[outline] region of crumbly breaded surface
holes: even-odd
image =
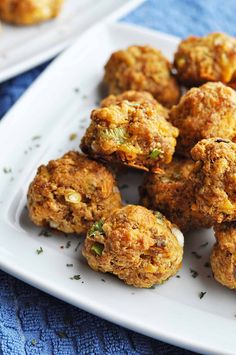
[[[121,207],[121,198],[114,178],[111,172],[104,166],[76,152],[70,151],[61,158],[56,160],[51,160],[47,165],[43,165],[39,167],[36,175],[29,187],[28,194],[28,205],[29,215],[31,219],[36,225],[43,226],[48,226],[66,233],[79,233],[86,232],[96,220],[108,216],[113,209]]]
[[[174,65],[177,71],[178,80],[188,86],[200,85],[208,81],[221,81],[225,83],[228,83],[236,80],[236,39],[228,35],[221,33],[212,33],[204,37],[191,36],[180,42],[179,46],[175,54]]]
[[[62,4],[65,0],[0,0],[0,19],[6,22],[18,25],[30,25],[38,23],[43,21],[48,20],[57,16],[61,8]]]
[[[180,95],[180,90],[176,81],[171,72],[172,67],[169,61],[164,57],[160,51],[148,46],[131,46],[124,50],[120,50],[113,53],[105,66],[105,74],[104,79],[108,86],[110,94],[119,94],[127,90],[146,91],[151,93],[159,102],[165,106],[170,107],[178,102]]]
[[[142,185],[140,187],[141,204],[142,204],[148,208],[162,212],[171,222],[176,224],[184,232],[194,229],[201,228],[209,228],[212,224],[211,219],[196,211],[191,210],[192,203],[194,202],[194,191],[192,182],[189,180],[189,176],[194,166],[194,162],[189,159],[183,159],[175,157],[170,164],[162,166],[162,171],[161,169],[155,174],[147,174]]]
[[[211,265],[214,277],[218,282],[231,289],[236,288],[236,221],[229,223],[225,223],[219,224],[214,227],[216,240],[216,244],[213,248],[211,256]]]
[[[151,287],[152,285],[162,283],[177,272],[181,265],[183,254],[183,234],[158,212],[153,212],[141,206],[128,205],[120,209],[115,211],[102,223],[94,225],[88,233],[83,248],[82,252],[91,268],[97,271],[113,273],[130,285],[137,287]]]
[[[117,104],[93,110],[90,117],[92,121],[81,142],[81,150],[93,157],[116,163],[122,163],[129,166],[145,170],[155,171],[161,162],[169,163],[175,150],[176,140],[178,133],[178,129],[174,127],[164,118],[162,106],[158,112],[158,106],[148,103],[135,103],[125,100]]]
[[[236,220],[236,144],[228,140],[220,138],[211,138],[199,142],[191,151],[192,157],[196,163],[190,177],[195,189],[195,201],[192,207],[193,210],[199,211],[205,215],[210,217],[216,223],[220,223],[226,221],[231,221]]]
[[[236,92],[230,88],[221,83],[206,83],[200,87],[190,89],[181,99],[178,105],[174,106],[170,111],[169,121],[175,126],[179,128],[179,135],[177,143],[177,152],[184,156],[190,156],[190,150],[196,143],[202,139],[214,137],[222,137],[227,139],[236,140]]]
[[[149,93],[144,91],[140,91],[128,90],[130,91],[126,91],[121,94],[117,95],[110,95],[101,101],[100,106],[103,107],[107,107],[111,105],[116,105],[120,103],[125,100],[135,104],[136,103],[141,103],[139,104],[147,103],[151,104],[155,107],[157,108],[158,113],[163,115],[166,118],[168,118],[169,110],[165,107],[158,103],[156,99]]]

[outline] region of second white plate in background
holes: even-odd
[[[2,23],[0,34],[0,82],[10,78],[39,64],[53,57],[65,48],[87,29],[110,14],[114,12],[115,17],[122,16],[143,2],[144,0],[66,0],[60,14],[56,19],[32,26],[14,26]]]

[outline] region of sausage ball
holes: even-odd
[[[31,219],[36,225],[50,227],[66,233],[79,233],[86,232],[94,222],[98,219],[108,216],[112,209],[121,207],[121,198],[114,178],[111,172],[104,166],[76,152],[70,151],[61,158],[56,160],[52,160],[46,165],[40,166],[34,179],[29,186],[28,195],[28,205],[29,215]]]
[[[216,223],[220,223],[226,221],[231,221],[236,219],[236,144],[228,140],[220,138],[211,138],[199,142],[191,151],[192,157],[196,163],[190,177],[194,187],[194,192],[195,200],[192,209],[198,211],[211,218]]]
[[[57,16],[61,8],[62,4],[64,0],[0,0],[0,19],[7,22],[18,25],[30,25],[38,23],[43,21],[48,20]]]
[[[155,171],[158,167],[160,162],[170,163],[175,149],[176,139],[178,133],[178,129],[174,127],[167,121],[163,115],[163,108],[158,106],[154,106],[150,103],[141,103],[124,100],[119,103],[93,110],[90,117],[92,121],[81,142],[81,150],[95,158],[103,159],[110,162],[123,164],[140,169]]]
[[[207,83],[198,88],[192,88],[182,97],[178,105],[175,106],[171,109],[169,119],[173,125],[179,128],[179,135],[177,143],[177,152],[184,156],[190,156],[190,151],[196,143],[202,139],[214,137],[222,137],[228,139],[235,140],[236,136],[236,92],[230,88],[221,83]]]
[[[211,259],[211,265],[214,277],[218,282],[227,287],[231,289],[236,289],[236,221],[229,223],[225,223],[219,224],[214,227],[215,231],[216,243],[212,250]]]
[[[197,86],[209,81],[221,81],[224,83],[228,83],[236,80],[236,39],[223,33],[212,33],[204,37],[191,36],[180,42],[179,46],[175,54],[174,65],[177,71],[177,75],[180,82],[188,86]]]
[[[146,207],[155,210],[157,209],[163,213],[169,220],[177,225],[184,232],[194,229],[206,227],[207,228],[212,225],[210,218],[208,218],[196,211],[191,210],[192,203],[194,202],[194,189],[192,183],[189,179],[190,172],[191,172],[195,163],[191,160],[175,158],[170,164],[164,166],[155,174],[147,174],[141,187],[140,186],[141,203]]]
[[[133,286],[138,287],[148,288],[155,284],[160,284],[176,273],[181,266],[183,254],[183,234],[163,216],[158,212],[151,211],[141,206],[128,205],[120,209],[113,211],[109,217],[104,221],[100,221],[94,224],[88,233],[84,244],[82,252],[91,268],[96,271],[107,272],[115,274],[126,283]]]
[[[113,53],[105,66],[105,73],[104,80],[108,86],[110,94],[119,94],[127,90],[146,91],[151,93],[157,101],[165,106],[170,107],[178,102],[180,95],[180,90],[176,81],[171,72],[172,67],[169,61],[164,57],[160,51],[148,46],[131,46],[124,50],[120,50]]]

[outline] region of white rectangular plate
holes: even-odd
[[[0,32],[0,82],[10,78],[43,62],[51,58],[61,51],[74,41],[79,35],[97,22],[100,21],[109,14],[115,12],[117,17],[119,13],[127,12],[139,4],[144,1],[136,0],[98,0],[66,0],[61,12],[57,18],[34,26],[14,26],[3,23]]]
[[[38,236],[40,230],[32,225],[27,217],[27,212],[25,208],[27,187],[35,173],[38,165],[60,156],[69,149],[77,149],[82,135],[89,122],[89,113],[100,98],[100,90],[104,64],[113,50],[133,44],[149,44],[162,50],[164,54],[171,58],[178,42],[177,38],[141,28],[122,24],[116,24],[106,21],[88,31],[68,50],[57,59],[32,86],[7,115],[0,125],[0,203],[0,260],[2,269],[34,286],[83,309],[123,326],[164,341],[204,353],[235,354],[236,312],[235,293],[217,284],[212,278],[210,269],[204,266],[208,260],[211,247],[214,241],[212,230],[203,230],[186,235],[185,255],[182,269],[179,273],[180,278],[174,277],[164,284],[153,289],[137,289],[127,286],[113,276],[93,272],[88,267],[81,254],[80,248],[75,252],[78,237],[56,235],[49,238]],[[130,187],[122,190],[124,200],[134,203],[138,202],[137,188],[143,173],[133,172],[119,177],[119,184],[129,183]],[[78,133],[78,138],[73,141],[68,140],[72,132]],[[190,269],[196,270],[200,275],[196,278],[192,278]],[[81,280],[70,280],[74,274],[81,274]],[[37,256],[36,251],[40,246],[44,252]],[[195,258],[191,251],[197,252],[202,258]],[[65,248],[67,241],[72,241],[71,248]],[[206,292],[205,296],[200,300],[199,292]],[[66,267],[66,263],[73,263],[74,267]],[[207,240],[209,246],[201,247]]]

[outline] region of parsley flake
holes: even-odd
[[[207,246],[209,243],[207,242],[202,244],[198,247],[200,248],[203,248]]]
[[[190,268],[190,272],[192,277],[194,278],[198,277],[199,273],[195,270]]]
[[[40,135],[36,135],[32,137],[32,141],[40,139],[42,137]]]
[[[40,245],[40,248],[36,250],[36,252],[38,255],[42,253],[43,253],[43,249]]]
[[[71,244],[71,241],[67,241],[65,248],[66,246],[66,248],[70,248]]]
[[[79,274],[77,275],[72,276],[74,277],[70,277],[71,280],[80,280],[81,278],[81,276]]]
[[[94,236],[97,234],[104,234],[103,227],[104,221],[102,220],[98,220],[100,221],[95,222],[92,226],[88,232],[88,235],[89,237]]]
[[[32,339],[31,342],[31,343],[34,347],[37,343],[36,339]]]
[[[200,300],[201,299],[205,296],[206,292],[200,292],[199,295]]]
[[[52,235],[48,230],[44,229],[42,229],[38,234],[38,236],[51,237]]]
[[[152,150],[149,155],[150,158],[155,160],[156,159],[160,156],[160,154],[164,153],[161,151],[163,150],[161,150],[157,148],[156,148]]]
[[[73,264],[66,264],[67,267],[73,267]]]
[[[10,168],[4,167],[3,170],[4,173],[7,174],[11,173],[12,171],[12,169]]]
[[[69,140],[72,141],[76,139],[77,138],[77,134],[75,133],[71,133],[69,137]]]
[[[194,251],[190,253],[195,256],[197,259],[201,259],[203,257],[196,252]]]
[[[91,251],[95,253],[96,255],[101,256],[104,249],[104,245],[101,243],[100,243],[97,242],[93,244],[91,248]]]

